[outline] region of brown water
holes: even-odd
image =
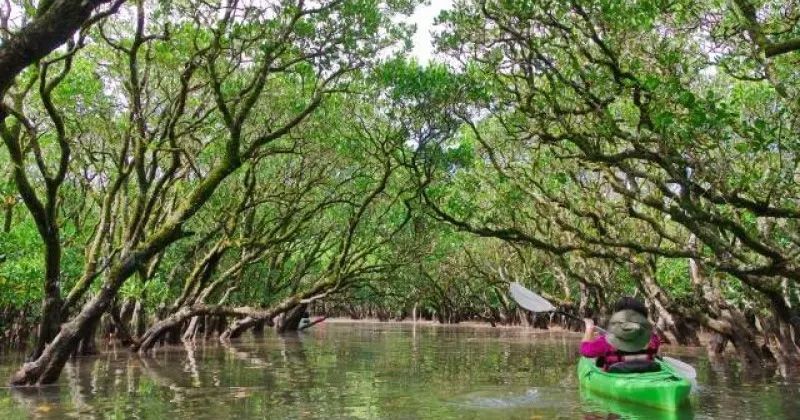
[[[361,419],[474,418],[564,419],[657,418],[658,414],[594,399],[579,392],[575,373],[578,334],[536,333],[526,330],[403,324],[325,323],[307,332],[283,338],[270,334],[224,346],[214,342],[163,349],[152,357],[143,358],[111,348],[100,356],[80,359],[68,364],[58,385],[35,390],[0,389],[0,419],[54,419],[71,418],[108,419],[346,418]],[[685,351],[674,353],[699,368],[699,390],[693,397],[692,408],[669,418],[746,419],[800,418],[800,381],[771,378],[745,379],[732,364],[710,364],[706,359]],[[7,378],[19,362],[18,357],[6,355],[0,363],[0,377]]]

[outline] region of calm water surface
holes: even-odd
[[[520,329],[500,329],[407,324],[325,323],[307,332],[283,338],[270,334],[224,346],[214,342],[161,349],[154,357],[142,358],[112,348],[98,357],[83,358],[68,364],[57,386],[23,391],[0,387],[0,419],[125,418],[169,419],[305,418],[382,418],[551,419],[664,418],[659,413],[611,403],[580,393],[575,374],[578,334],[537,333]],[[691,409],[666,418],[731,419],[800,418],[800,380],[744,377],[733,364],[713,364],[696,352],[668,348],[666,352],[697,365],[700,385]],[[7,355],[0,362],[0,378],[7,379],[19,362],[19,356]]]

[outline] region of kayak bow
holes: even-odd
[[[688,399],[691,389],[691,383],[676,372],[669,364],[659,361],[661,370],[657,372],[641,373],[609,373],[596,366],[595,359],[581,357],[578,366],[578,376],[581,387],[586,389],[596,395],[668,411],[675,411],[688,403]]]

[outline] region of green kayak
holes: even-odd
[[[667,363],[659,362],[662,371],[647,373],[608,373],[595,365],[595,360],[581,357],[578,366],[578,375],[581,387],[586,389],[596,395],[604,397],[669,411],[674,411],[688,403],[688,398],[691,388],[691,383],[677,374]]]

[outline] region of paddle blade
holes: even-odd
[[[687,379],[694,381],[697,375],[696,370],[690,365],[684,362],[677,359],[666,356],[662,356],[662,360],[667,363],[681,375]]]
[[[533,312],[549,312],[557,310],[550,302],[516,282],[510,283],[509,291],[512,298],[523,308]]]

